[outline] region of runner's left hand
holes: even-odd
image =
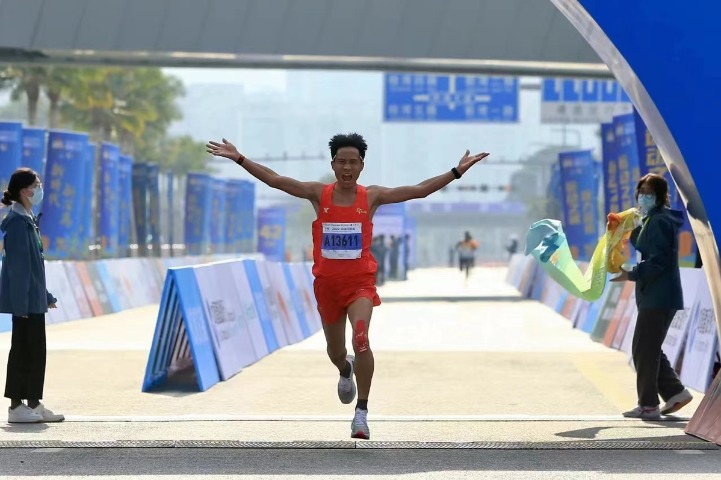
[[[463,174],[474,165],[489,156],[491,154],[484,152],[474,155],[470,155],[470,151],[466,150],[465,154],[460,161],[458,167],[459,172],[461,175]]]

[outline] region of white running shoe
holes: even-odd
[[[31,409],[23,403],[15,408],[8,408],[8,423],[38,423],[43,421],[43,417]]]
[[[346,378],[340,375],[337,388],[339,400],[344,404],[349,404],[355,399],[356,393],[356,387],[354,379],[354,356],[349,354],[346,358],[351,367],[350,377]]]
[[[367,417],[368,411],[357,408],[351,425],[351,438],[370,440],[370,435],[369,428],[367,422]]]
[[[645,420],[660,420],[660,412],[658,406],[654,407],[646,407],[638,406],[633,409],[629,411],[623,413],[623,416],[627,418],[637,418]]]
[[[675,395],[669,399],[666,403],[660,410],[660,415],[668,415],[672,414],[676,412],[685,406],[693,400],[692,394],[685,388],[683,391]]]
[[[42,421],[48,423],[63,422],[65,419],[64,415],[60,414],[56,414],[50,410],[45,407],[41,402],[37,407],[31,410],[41,417]]]

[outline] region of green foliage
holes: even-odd
[[[144,146],[136,152],[136,158],[141,160],[158,164],[162,170],[171,170],[177,174],[182,175],[192,171],[206,171],[210,170],[208,163],[211,157],[205,151],[205,144],[194,140],[189,135],[185,135],[180,137],[173,137],[165,139],[159,144],[159,148],[155,147],[151,148]]]
[[[31,125],[38,125],[38,119],[47,121],[48,128],[61,128],[88,132],[93,142],[106,141],[119,144],[123,152],[134,156],[136,161],[159,163],[161,168],[182,174],[190,170],[209,170],[203,144],[188,137],[170,138],[166,133],[171,124],[182,117],[177,101],[185,92],[179,79],[165,74],[158,68],[83,68],[52,66],[11,66],[0,67],[0,89],[10,90],[12,100],[26,102],[27,110],[25,121]],[[16,107],[8,107],[0,114],[4,117],[18,111]],[[47,115],[38,115],[38,106],[47,105]],[[40,94],[45,93],[46,103]]]

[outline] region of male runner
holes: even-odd
[[[485,153],[471,155],[467,150],[457,166],[443,174],[424,181],[417,185],[388,188],[380,186],[363,187],[357,183],[364,166],[367,145],[361,134],[336,134],[330,141],[331,166],[337,181],[327,185],[317,182],[302,182],[282,175],[241,155],[234,145],[225,139],[220,143],[211,141],[206,145],[208,153],[231,159],[263,183],[296,197],[310,200],[318,216],[312,226],[314,253],[314,290],[323,324],[329,359],[339,369],[338,396],[342,403],[350,404],[357,394],[353,375],[358,381],[358,399],[351,429],[351,438],[370,439],[367,422],[368,400],[374,368],[374,360],[368,339],[368,330],[374,305],[381,305],[375,286],[376,261],[370,253],[373,215],[380,206],[428,196],[462,176],[469,168],[489,155]],[[346,354],[346,319],[350,320],[353,333],[352,342],[355,356]]]

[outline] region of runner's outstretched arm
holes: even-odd
[[[280,175],[271,169],[249,159],[242,155],[232,143],[223,138],[222,143],[211,141],[206,144],[207,152],[217,156],[228,158],[244,168],[253,176],[270,187],[277,189],[296,197],[306,199],[314,202],[318,202],[319,194],[323,186],[321,182],[302,182],[293,178]]]
[[[378,186],[369,187],[369,193],[372,191],[374,195],[374,207],[386,204],[399,203],[418,198],[424,198],[451,183],[457,177],[452,170],[445,173],[426,180],[416,185],[391,188]],[[481,161],[490,154],[485,152],[471,156],[468,149],[456,168],[459,175],[462,175],[475,164]]]

